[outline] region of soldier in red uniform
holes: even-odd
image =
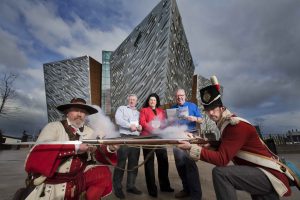
[[[205,113],[215,122],[221,133],[220,144],[217,150],[212,150],[204,146],[192,145],[187,142],[182,142],[178,146],[182,149],[188,150],[191,157],[196,160],[201,160],[216,165],[212,172],[213,182],[217,200],[237,199],[236,190],[243,190],[249,193],[253,199],[261,199],[270,200],[279,199],[279,196],[289,196],[291,193],[288,176],[271,159],[277,160],[278,158],[267,147],[259,137],[254,127],[246,120],[238,117],[231,113],[223,104],[221,100],[220,88],[216,78],[212,78],[212,85],[211,85],[200,90],[200,94]],[[228,165],[229,161],[233,161],[234,165]]]
[[[107,166],[96,164],[89,164],[88,160],[95,157],[98,162],[105,164],[116,164],[116,154],[117,146],[108,146],[102,145],[97,148],[86,144],[79,144],[39,144],[34,146],[31,150],[27,158],[25,165],[25,169],[32,177],[35,188],[26,199],[63,199],[74,200],[83,197],[89,200],[95,200],[110,194],[112,190],[112,183],[111,172]],[[85,125],[86,116],[98,112],[96,109],[86,104],[85,100],[78,98],[73,98],[70,103],[62,105],[57,107],[58,110],[65,114],[66,118],[65,120],[50,123],[46,125],[40,134],[37,142],[49,142],[56,141],[60,142],[69,141],[74,141],[84,139],[94,139],[93,130]]]

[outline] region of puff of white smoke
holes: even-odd
[[[187,133],[185,131],[187,130],[187,126],[186,125],[182,125],[180,126],[169,126],[165,128],[161,129],[158,129],[153,132],[153,134],[159,136],[160,138],[167,139],[183,139],[188,138]]]
[[[100,107],[96,105],[91,105],[98,110],[98,113],[91,115],[90,114],[87,118],[87,122],[88,126],[92,128],[94,131],[94,137],[100,137],[101,139],[105,137],[106,138],[112,138],[119,137],[120,135],[116,130],[116,128],[112,121],[111,121],[109,117],[106,116]]]

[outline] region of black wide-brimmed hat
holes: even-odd
[[[66,110],[70,109],[71,108],[79,108],[85,110],[89,115],[94,114],[98,112],[98,110],[91,106],[87,105],[85,100],[81,98],[74,98],[69,102],[71,103],[61,105],[56,108],[61,112],[65,114]]]
[[[205,87],[200,90],[200,94],[202,102],[202,106],[203,105],[205,110],[209,110],[214,109],[214,108],[223,106],[221,98],[221,95],[219,91],[219,87],[216,85],[211,85],[206,87]]]

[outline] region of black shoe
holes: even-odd
[[[174,189],[170,187],[166,188],[159,189],[162,191],[160,192],[174,192]]]
[[[120,199],[125,199],[125,196],[122,190],[118,191],[115,191],[115,196]]]
[[[175,198],[184,198],[190,196],[189,193],[188,194],[185,190],[181,190],[181,191],[175,194]]]
[[[152,197],[157,198],[158,196],[157,192],[155,193],[150,193],[149,191],[149,195]]]
[[[135,187],[132,188],[126,190],[128,191],[126,192],[138,195],[141,195],[143,193]]]

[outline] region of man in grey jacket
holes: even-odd
[[[123,145],[118,149],[117,156],[117,166],[114,170],[113,179],[113,184],[115,195],[119,198],[124,200],[125,196],[122,189],[122,181],[124,173],[124,169],[126,164],[126,160],[128,159],[127,170],[128,168],[127,177],[127,183],[126,188],[127,192],[135,194],[142,194],[142,192],[135,187],[135,182],[138,171],[138,169],[132,169],[138,165],[140,153],[140,147],[131,147]],[[142,128],[139,124],[139,112],[136,108],[137,100],[137,96],[134,94],[130,94],[127,99],[129,104],[126,106],[120,106],[117,110],[115,116],[116,124],[119,126],[119,130],[121,137],[126,137],[139,136]]]

